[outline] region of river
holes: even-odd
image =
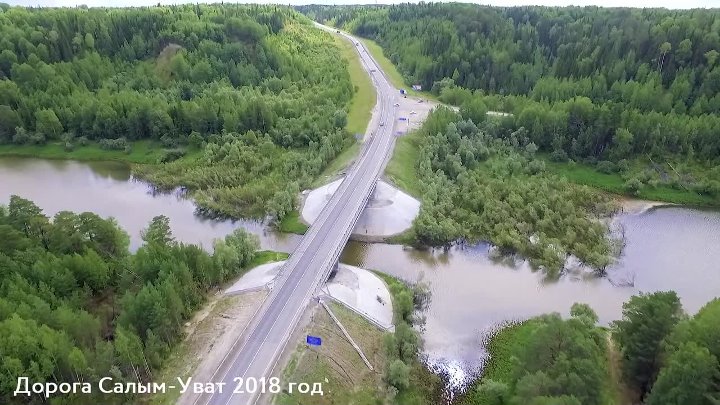
[[[556,281],[546,281],[541,272],[533,272],[525,261],[494,260],[488,255],[489,245],[454,248],[448,251],[427,251],[407,250],[397,245],[349,242],[341,259],[345,263],[382,271],[409,281],[423,281],[429,284],[432,296],[423,331],[424,349],[430,363],[441,367],[454,377],[453,384],[463,385],[476,373],[485,358],[482,343],[484,334],[503,321],[523,319],[547,312],[567,313],[574,302],[589,303],[605,325],[620,316],[623,302],[636,293],[671,289],[677,291],[687,312],[694,313],[706,302],[720,295],[720,212],[676,207],[663,207],[635,214],[621,214],[614,219],[624,230],[627,245],[617,264],[608,271],[608,277],[600,278],[581,273],[565,276]],[[141,245],[140,232],[154,216],[163,214],[170,218],[173,233],[178,240],[210,247],[214,238],[222,237],[238,227],[244,227],[259,236],[263,248],[289,252],[296,246],[299,236],[274,234],[257,221],[221,221],[196,217],[194,204],[177,193],[157,194],[145,183],[133,180],[128,167],[122,163],[104,162],[87,163],[13,158],[1,158],[0,163],[0,204],[6,204],[13,193],[32,200],[49,215],[64,210],[95,212],[102,216],[113,216],[130,235],[132,248]]]

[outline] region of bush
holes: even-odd
[[[566,152],[563,150],[556,150],[552,152],[550,156],[550,160],[556,162],[564,162],[568,160],[568,156]]]
[[[170,150],[165,150],[159,160],[161,164],[162,163],[170,162],[178,159],[184,156],[186,153],[184,150],[180,149],[168,149]]]
[[[617,170],[624,173],[630,170],[630,165],[627,159],[621,159],[621,160],[617,162]]]
[[[76,144],[80,146],[85,146],[89,145],[90,142],[86,136],[83,136],[76,138]]]
[[[160,139],[160,141],[163,146],[167,148],[174,148],[178,146],[178,142],[177,139],[171,136],[167,135],[163,135]]]
[[[643,183],[637,178],[632,177],[634,178],[631,178],[626,181],[624,186],[627,191],[632,194],[635,195],[639,192],[643,185]]]
[[[611,174],[617,172],[617,167],[613,162],[607,161],[602,161],[598,162],[596,167],[599,172],[607,174]]]
[[[396,358],[390,365],[388,371],[388,383],[392,386],[399,390],[403,390],[408,388],[410,384],[409,378],[410,376],[410,367],[401,360]]]
[[[98,142],[101,149],[108,150],[123,150],[127,152],[130,146],[125,138],[119,138],[115,139],[102,139]]]

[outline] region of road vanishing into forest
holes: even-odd
[[[243,333],[225,356],[211,380],[202,382],[225,383],[223,392],[199,395],[194,403],[198,405],[253,405],[261,393],[233,393],[239,379],[270,377],[278,360],[299,323],[301,317],[317,289],[322,286],[337,263],[350,235],[367,203],[390,156],[394,143],[394,124],[397,119],[394,105],[399,96],[399,90],[392,86],[379,66],[359,40],[345,33],[340,34],[354,44],[363,65],[377,89],[377,102],[359,156],[347,172],[344,180],[284,265],[270,293]],[[334,33],[335,29],[317,24],[320,28]],[[284,389],[288,381],[281,381]]]

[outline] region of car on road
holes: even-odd
[[[399,107],[399,103],[395,103],[394,105],[395,107]]]
[[[382,126],[380,127],[384,126],[384,122],[380,122],[379,126]]]
[[[418,114],[414,111],[411,111],[410,113],[411,115],[415,115]]]

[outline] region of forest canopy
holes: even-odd
[[[330,35],[312,27],[309,20],[287,7],[250,5],[187,5],[144,8],[83,8],[35,9],[11,7],[0,10],[0,143],[29,144],[60,143],[67,151],[92,143],[104,149],[131,151],[134,141],[145,140],[166,151],[162,160],[169,164],[137,167],[135,173],[166,189],[182,186],[194,193],[202,209],[224,216],[282,216],[294,207],[297,189],[306,186],[353,139],[345,130],[347,105],[354,91],[345,64]]]
[[[417,243],[429,246],[446,246],[458,241],[476,242],[485,240],[494,243],[503,253],[519,253],[530,260],[533,265],[544,268],[550,276],[557,276],[564,268],[572,256],[590,267],[602,271],[611,263],[615,250],[607,227],[599,219],[613,211],[613,207],[607,197],[589,188],[570,184],[565,180],[547,173],[544,162],[537,158],[537,148],[524,130],[513,132],[507,140],[493,136],[498,129],[494,120],[483,121],[477,124],[446,108],[439,108],[432,112],[416,135],[420,147],[418,160],[412,170],[417,170],[420,183],[422,204],[419,215],[413,223],[412,233]]]
[[[588,305],[575,303],[570,309],[570,318],[564,319],[558,314],[543,315],[511,326],[498,332],[490,341],[490,350],[494,354],[485,370],[485,374],[458,402],[467,405],[521,405],[530,404],[577,405],[643,403],[648,405],[673,404],[712,405],[720,401],[720,370],[717,321],[720,314],[720,300],[716,299],[708,303],[695,315],[691,317],[684,313],[677,295],[671,290],[633,296],[623,306],[623,318],[613,323],[612,330],[597,325],[598,317]],[[502,353],[504,358],[494,358]]]
[[[720,52],[720,11],[714,9],[680,10],[589,7],[491,7],[472,4],[422,3],[415,5],[333,7],[329,6],[301,6],[300,10],[315,19],[335,24],[378,42],[409,84],[419,84],[439,97],[441,101],[481,111],[494,110],[512,114],[503,118],[504,131],[497,132],[502,138],[524,127],[535,146],[555,162],[580,161],[593,165],[598,172],[622,175],[627,194],[636,194],[641,187],[663,185],[679,191],[698,194],[695,200],[720,204]]]
[[[222,240],[215,241],[213,255],[199,247],[176,242],[171,232],[168,219],[163,216],[155,217],[143,233],[144,244],[134,253],[130,253],[128,235],[111,219],[104,219],[93,213],[60,212],[50,219],[31,201],[12,195],[8,206],[0,206],[0,356],[3,366],[0,370],[0,400],[3,404],[46,403],[42,396],[12,396],[20,377],[28,377],[34,383],[86,382],[96,384],[100,378],[110,376],[116,381],[148,382],[182,335],[184,323],[204,301],[207,292],[243,271],[253,258],[259,245],[255,237],[239,229]],[[52,403],[93,404],[135,403],[131,395],[103,394],[95,390],[91,395],[81,393],[55,396]]]

